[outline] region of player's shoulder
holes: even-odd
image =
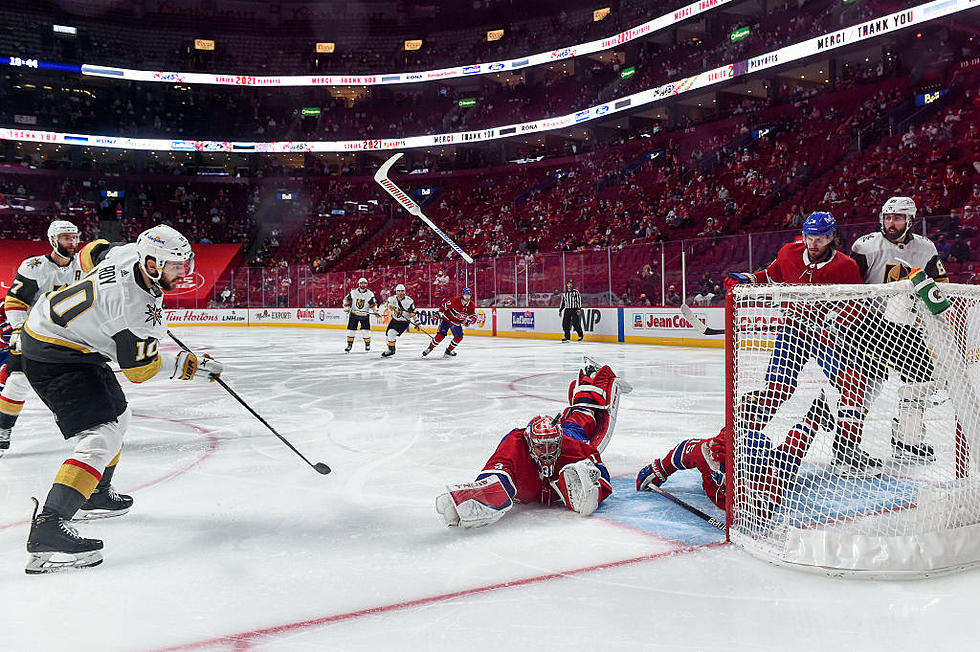
[[[855,241],[851,248],[852,252],[865,253],[871,250],[881,243],[883,236],[880,232],[872,232],[862,236]]]
[[[911,241],[916,248],[936,255],[938,252],[934,242],[928,237],[918,234],[913,233]]]
[[[24,259],[18,267],[17,274],[30,279],[36,279],[41,277],[46,271],[50,271],[54,264],[47,256],[42,255],[40,256],[32,256]]]

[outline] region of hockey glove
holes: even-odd
[[[729,274],[724,280],[724,287],[726,291],[730,290],[736,285],[744,283],[755,283],[756,281],[755,276],[750,273],[744,273],[734,272]]]
[[[176,378],[180,380],[191,380],[196,376],[200,378],[207,378],[212,382],[221,375],[224,367],[208,354],[204,354],[200,358],[192,352],[186,351],[182,351],[178,353],[174,370],[171,379]],[[197,376],[200,371],[201,375]]]
[[[649,485],[652,484],[659,487],[668,479],[662,470],[658,459],[651,464],[647,465],[640,470],[636,479],[636,491],[642,491],[649,490]]]
[[[586,516],[594,512],[600,503],[601,496],[600,483],[601,473],[598,467],[590,460],[586,459],[565,465],[559,473],[558,478],[550,483],[552,487],[559,495],[567,508],[580,514]]]
[[[9,348],[11,352],[19,351],[19,341],[21,333],[21,329],[16,327],[11,333],[9,341]]]

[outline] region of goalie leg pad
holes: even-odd
[[[513,506],[512,496],[498,476],[493,475],[479,478],[476,482],[447,485],[447,492],[436,497],[436,509],[447,526],[467,529],[485,526],[497,521]]]
[[[601,501],[601,489],[602,475],[600,469],[590,460],[586,459],[569,464],[562,468],[557,479],[550,483],[553,488],[559,495],[567,508],[578,513],[583,516],[587,516],[595,511]]]
[[[578,379],[569,386],[569,399],[571,406],[565,410],[561,418],[563,422],[574,422],[584,430],[590,444],[601,452],[609,444],[618,412],[621,389],[621,383],[609,366],[602,366],[592,378],[580,370]]]

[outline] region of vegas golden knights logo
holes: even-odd
[[[888,283],[907,279],[911,272],[911,268],[907,266],[899,264],[897,265],[887,264],[885,267],[885,272],[883,282]]]
[[[357,299],[356,302],[356,307],[359,309],[363,308],[366,302],[362,299]]]

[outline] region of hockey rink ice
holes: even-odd
[[[845,580],[771,566],[724,542],[724,534],[655,494],[634,492],[635,472],[684,438],[716,435],[723,421],[723,350],[467,336],[455,358],[419,355],[428,338],[414,333],[400,338],[396,357],[382,360],[383,333],[375,332],[370,354],[358,338],[351,354],[344,354],[344,331],[290,328],[178,328],[174,332],[193,349],[213,354],[226,368],[223,379],[310,459],[331,465],[333,473],[320,477],[216,384],[162,380],[124,385],[135,415],[113,485],[136,498],[133,510],[124,517],[78,524],[81,535],[105,539],[104,563],[96,568],[38,576],[24,575],[31,495],[42,499],[69,448],[38,398],[29,397],[8,453],[0,461],[0,650],[446,650],[851,650],[975,649],[980,636],[972,620],[980,610],[980,570],[918,581]],[[565,404],[568,384],[581,365],[583,353],[611,366],[636,389],[622,399],[616,431],[603,455],[617,491],[589,518],[557,508],[517,506],[495,525],[467,532],[444,527],[433,507],[445,484],[472,480],[503,435],[538,414],[556,414]],[[714,515],[720,515],[701,493],[696,470],[675,474],[664,487]]]

